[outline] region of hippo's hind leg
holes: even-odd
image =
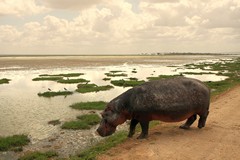
[[[184,122],[186,123],[182,125],[178,128],[185,129],[189,129],[190,127],[196,119],[197,117],[197,115],[195,114],[193,115],[186,120],[188,121]]]
[[[200,129],[204,127],[206,122],[207,116],[208,118],[209,111],[204,112],[206,113],[200,114],[199,113],[200,118],[198,124],[198,128]]]
[[[131,137],[135,134],[135,130],[137,123],[138,125],[139,121],[135,119],[132,119],[130,123],[130,127],[128,137]]]
[[[142,139],[147,138],[148,134],[149,125],[149,121],[140,121],[140,123],[142,131],[140,135],[139,134],[139,138],[138,136],[137,139]]]

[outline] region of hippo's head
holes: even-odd
[[[114,103],[109,103],[106,108],[101,114],[102,115],[102,119],[99,126],[97,130],[98,134],[103,137],[108,136],[112,134],[116,131],[116,127],[120,124],[124,123],[126,120],[127,119],[123,111],[118,111],[118,109],[115,105],[114,107]]]

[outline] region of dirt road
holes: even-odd
[[[197,120],[192,126],[191,130],[182,130],[177,127],[182,123],[163,123],[150,130],[149,138],[145,140],[137,140],[135,135],[133,139],[129,139],[124,143],[110,150],[105,154],[98,157],[98,160],[171,160],[210,160],[218,160],[222,159],[235,160],[240,159],[240,86],[238,86],[221,95],[214,100],[212,102],[210,106],[210,113],[205,128],[201,129],[201,130],[197,128]]]

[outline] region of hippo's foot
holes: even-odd
[[[144,139],[148,137],[148,131],[149,125],[149,121],[141,121],[140,123],[142,130],[141,134],[139,134],[141,135],[136,138],[138,139]]]
[[[146,139],[148,136],[148,134],[144,134],[142,133],[136,138],[139,139]]]
[[[203,128],[205,126],[201,123],[199,123],[198,126],[199,129]]]
[[[198,124],[198,128],[200,129],[204,127],[205,127],[206,120],[208,116],[209,112],[208,110],[207,112],[206,112],[202,115],[200,115],[200,118]]]
[[[131,138],[133,138],[131,137],[135,134],[135,130],[134,132],[129,132],[128,137]]]
[[[128,136],[130,138],[135,134],[135,130],[136,126],[139,122],[138,120],[134,119],[132,119],[130,124],[130,128]]]
[[[189,129],[190,127],[196,119],[197,117],[197,115],[195,114],[190,117],[188,119],[185,124],[182,125],[178,128],[185,129]]]
[[[178,127],[181,129],[186,129],[186,130],[190,128],[190,126],[184,124]]]

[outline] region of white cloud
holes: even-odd
[[[20,16],[36,14],[47,11],[47,10],[44,6],[40,6],[36,4],[35,0],[0,0],[0,16],[11,15]]]
[[[23,34],[14,27],[9,25],[3,25],[1,26],[0,27],[0,41],[2,44],[6,44],[14,42],[16,42],[17,39],[18,41],[21,36]]]
[[[70,11],[74,10],[78,10],[78,15],[69,19],[61,18],[56,15],[52,16],[50,12],[40,20],[26,23],[22,26],[0,25],[0,43],[4,44],[15,45],[17,53],[21,47],[22,51],[35,52],[40,53],[44,52],[55,53],[81,53],[85,54],[89,53],[133,53],[150,52],[173,51],[211,52],[240,50],[239,44],[240,38],[240,2],[236,0],[222,0],[218,3],[215,1],[202,1],[198,0],[188,1],[187,0],[157,1],[144,0],[140,1],[139,6],[134,6],[126,0],[110,1],[103,0],[81,1],[75,0],[60,2],[56,0],[37,2],[28,0],[29,4],[33,3],[35,7],[65,9]],[[29,14],[19,12],[11,14],[20,15]],[[4,47],[0,44],[0,49],[8,50],[8,47]],[[132,8],[138,8],[137,12]],[[43,10],[36,9],[39,12]],[[31,11],[28,13],[35,13]]]
[[[39,3],[41,3],[46,6],[50,8],[61,9],[65,9],[69,10],[67,9],[74,10],[85,9],[98,4],[102,2],[104,0],[41,0],[41,1],[39,0]]]

